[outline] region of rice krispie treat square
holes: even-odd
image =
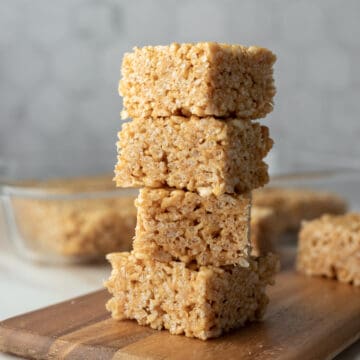
[[[273,278],[278,266],[277,258],[271,255],[256,259],[251,259],[248,268],[236,266],[219,267],[207,266],[188,266],[184,263],[174,261],[166,263],[156,261],[149,259],[137,259],[134,253],[114,253],[107,256],[112,266],[112,272],[110,278],[105,285],[113,296],[107,304],[107,308],[115,319],[136,319],[140,325],[148,325],[155,329],[167,329],[173,334],[184,334],[189,337],[196,337],[204,340],[219,336],[224,332],[243,326],[246,322],[261,319],[265,311],[268,299],[265,293],[265,286],[273,283]]]
[[[276,93],[273,76],[273,65],[276,59],[275,55],[269,50],[254,46],[246,47],[238,45],[230,45],[205,42],[194,44],[172,44],[168,46],[148,46],[141,48],[134,48],[134,52],[125,54],[122,65],[122,78],[119,85],[119,92],[122,96],[125,109],[122,117],[163,117],[173,115],[196,115],[200,117],[210,116],[225,117],[234,116],[245,119],[253,119],[265,117],[273,108],[273,98]]]
[[[118,162],[115,168],[115,179],[118,187],[170,187],[197,192],[204,196],[212,194],[219,195],[225,193],[244,193],[268,183],[268,168],[263,159],[272,147],[273,142],[269,135],[268,128],[257,123],[244,120],[234,119],[224,121],[211,117],[205,118],[172,116],[168,118],[138,118],[124,125],[119,135],[118,150]]]
[[[267,253],[276,251],[276,239],[280,233],[278,225],[277,215],[273,209],[268,207],[252,206],[251,209],[251,227],[250,235],[251,243],[251,254],[254,256],[266,255]]]
[[[318,219],[308,222],[303,223],[299,236],[299,241],[297,259],[297,270],[308,275],[320,275],[337,279],[342,282],[351,283],[360,287],[360,213],[349,213],[343,216],[325,215]]]
[[[302,188],[291,188],[267,187],[253,192],[253,205],[258,206],[271,207],[277,215],[277,224],[281,231],[298,230],[302,221],[314,219],[324,214],[344,214],[347,208],[347,204],[345,200],[341,198],[337,195],[329,192]]]
[[[218,266],[236,264],[243,266],[248,266],[247,258],[250,252],[250,243],[249,239],[251,194],[237,195],[222,194],[218,197],[211,195],[203,197],[196,193],[181,190],[167,189],[158,189],[142,188],[136,202],[137,210],[137,221],[136,232],[133,247],[137,257],[154,259],[160,261],[167,262],[173,260],[179,260],[186,263],[195,262],[200,265],[213,265]]]

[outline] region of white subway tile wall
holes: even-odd
[[[292,0],[222,0],[136,0],[60,0],[1,0],[0,7],[0,160],[36,166],[40,163],[58,163],[60,169],[69,173],[111,171],[115,160],[116,133],[120,126],[119,113],[123,104],[116,91],[122,54],[136,46],[210,40],[251,45],[258,44],[272,49],[279,57],[275,69],[278,89],[275,111],[263,121],[270,126],[276,144],[270,162],[274,171],[287,167],[293,171],[302,152],[318,154],[334,155],[334,166],[340,158],[356,159],[360,156],[360,40],[360,2],[356,0]]]

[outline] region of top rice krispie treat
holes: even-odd
[[[233,116],[238,118],[249,119],[262,118],[272,111],[275,92],[273,73],[273,67],[276,57],[272,52],[266,49],[254,46],[246,47],[238,45],[231,45],[206,42],[194,44],[179,44],[175,43],[168,46],[148,46],[141,48],[134,48],[134,52],[125,54],[122,65],[122,78],[119,85],[119,92],[123,97],[124,108],[123,117],[165,117],[171,115],[196,115],[200,117],[208,116],[227,117]]]

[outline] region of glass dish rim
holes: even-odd
[[[107,198],[126,196],[136,196],[140,188],[136,187],[105,189],[98,188],[91,190],[87,190],[83,191],[78,189],[73,190],[56,192],[53,188],[41,188],[41,186],[23,185],[12,184],[11,181],[0,181],[0,197],[17,197],[38,199],[49,200],[54,199],[63,200]],[[284,184],[289,185],[293,182],[298,183],[302,181],[305,183],[309,181],[336,181],[342,179],[360,179],[360,170],[356,169],[340,169],[334,169],[315,171],[304,171],[284,173],[271,175],[269,183],[265,186],[281,186]]]
[[[291,183],[292,181],[297,182],[303,180],[304,182],[311,181],[336,181],[341,180],[360,179],[360,169],[342,169],[336,168],[332,169],[328,168],[330,169],[315,171],[311,170],[307,171],[291,171],[293,172],[275,174],[271,175],[269,183],[267,185],[273,186],[273,185],[277,184],[281,185],[281,183]]]
[[[138,193],[138,188],[128,188],[100,189],[87,190],[83,191],[78,189],[69,191],[57,192],[53,189],[30,186],[12,185],[4,183],[0,185],[0,197],[17,197],[44,200],[67,200],[84,199],[109,198],[131,196],[136,196]]]

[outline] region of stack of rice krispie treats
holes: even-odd
[[[251,191],[268,183],[268,168],[263,160],[273,145],[268,128],[251,120],[263,117],[272,110],[274,93],[273,68],[275,57],[268,49],[209,43],[199,43],[138,48],[124,56],[119,89],[124,101],[123,117],[132,117],[132,121],[123,125],[118,144],[118,162],[115,169],[115,180],[119,187],[143,187],[136,201],[138,213],[132,253],[114,253],[107,256],[113,269],[106,286],[113,296],[106,306],[115,319],[136,319],[139,323],[157,329],[167,328],[171,333],[206,339],[219,336],[224,332],[261,318],[269,301],[265,293],[265,286],[272,283],[278,264],[277,259],[272,255],[251,257],[250,228]]]

